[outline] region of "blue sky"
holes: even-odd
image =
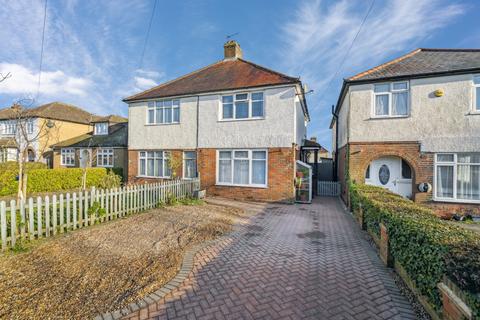
[[[417,0],[377,1],[342,68],[340,64],[368,9],[371,1],[322,1],[318,0],[250,1],[166,1],[158,0],[143,61],[141,55],[154,0],[135,1],[83,0],[48,0],[42,80],[36,104],[54,101],[61,101],[77,105],[97,114],[127,114],[127,107],[120,99],[131,94],[194,70],[221,59],[226,35],[240,32],[235,38],[241,45],[246,59],[293,76],[298,76],[315,92],[307,97],[312,120],[308,128],[308,136],[316,136],[328,149],[331,145],[330,109],[337,99],[342,79],[419,47],[480,48],[480,36],[478,22],[480,14],[478,1]],[[0,19],[2,23],[0,30],[0,73],[11,72],[12,77],[0,84],[0,106],[7,106],[20,99],[37,96],[37,88],[44,0],[13,1],[1,0]]]

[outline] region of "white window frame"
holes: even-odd
[[[108,122],[99,122],[94,124],[94,135],[108,135],[109,128],[108,127]],[[102,130],[99,130],[99,129],[101,125]]]
[[[146,121],[146,125],[164,125],[179,124],[181,120],[181,116],[180,99],[166,99],[162,100],[149,101],[147,104]],[[166,100],[172,103],[171,110],[171,115],[170,122],[165,122],[165,113],[166,115],[165,109],[168,109],[162,105]],[[163,122],[157,122],[157,112],[161,111],[163,115]],[[178,121],[174,121],[174,110],[178,110]],[[153,122],[151,122],[149,117],[150,111],[153,111]],[[161,107],[156,104],[161,102],[162,103]],[[177,104],[175,107],[175,103]]]
[[[458,165],[469,165],[465,163],[458,163],[457,157],[457,153],[436,153],[434,156],[434,162],[433,185],[433,197],[432,197],[434,201],[444,202],[465,203],[480,203],[480,200],[458,199],[457,196],[457,171]],[[453,167],[453,198],[439,197],[437,195],[437,166],[449,166]],[[446,162],[437,160],[438,155],[453,155],[454,157],[453,162]],[[470,153],[476,153],[475,151]]]
[[[197,154],[196,150],[184,150],[182,153],[182,175],[183,179],[188,180],[195,178],[198,176],[198,169],[197,158]],[[185,176],[186,172],[185,167],[186,169],[186,160],[195,160],[196,174],[196,176],[192,178],[193,177],[187,177]],[[195,153],[195,158],[187,158],[186,155],[187,152],[191,152]]]
[[[101,148],[97,150],[96,161],[97,159],[96,166],[99,167],[105,167],[110,168],[114,167],[114,152],[113,148]],[[107,165],[103,164],[104,157],[106,157],[107,161]],[[110,160],[111,158],[111,162],[110,164]]]
[[[265,119],[265,108],[266,104],[265,93],[264,91],[254,91],[250,92],[234,92],[226,94],[221,95],[219,102],[220,105],[219,110],[219,118],[218,116],[219,121],[237,121],[254,120],[258,120]],[[247,94],[248,108],[248,118],[236,118],[236,102],[241,101],[246,101],[242,99],[237,100],[236,97],[237,95],[241,95],[243,94]],[[232,96],[232,101],[233,109],[232,118],[223,118],[223,97],[227,97]],[[258,101],[263,101],[263,116],[252,116],[253,110],[253,103]],[[263,98],[262,100],[252,100],[252,95],[257,93],[261,93]]]
[[[393,82],[388,82],[374,83],[372,86],[372,97],[371,118],[404,118],[410,116],[410,85],[409,81],[395,81]],[[404,115],[393,115],[393,92],[407,92],[407,113]],[[389,106],[387,115],[376,115],[376,95],[388,95],[388,100]],[[389,92],[375,92],[375,85],[389,85]],[[407,83],[407,89],[393,89],[394,84],[398,84],[399,83]]]
[[[477,108],[477,99],[480,99],[480,97],[477,97],[476,90],[477,92],[477,88],[480,88],[480,78],[480,74],[474,74],[472,77],[473,94],[472,107],[472,113],[480,113],[480,105]],[[477,83],[475,83],[475,78],[479,78],[479,82]],[[478,102],[480,103],[480,101]]]
[[[268,157],[268,149],[218,149],[216,152],[216,185],[223,186],[236,186],[243,187],[264,188],[268,188],[268,164],[269,166]],[[240,151],[248,152],[249,168],[249,184],[238,184],[234,183],[234,170],[235,151]],[[252,155],[254,151],[261,151],[265,152],[265,184],[252,184],[253,166],[253,162],[254,160]],[[231,165],[231,183],[221,182],[219,180],[219,174],[220,164],[219,166],[220,158],[220,152],[231,152],[231,159],[230,157]]]
[[[170,151],[162,150],[140,150],[142,151],[138,151],[138,177],[150,178],[163,179],[171,179],[172,170],[170,167],[170,175],[166,176],[165,173],[165,169],[169,164],[169,158],[172,156]],[[156,164],[156,160],[162,159],[163,165],[163,171],[161,176],[157,176],[153,175],[153,176],[148,175],[148,153],[153,151],[154,155],[153,159],[154,161],[154,169]],[[145,161],[145,174],[141,174],[140,169],[141,171],[141,160],[144,159]],[[162,157],[156,157],[156,153],[159,153],[157,152],[162,152]],[[145,153],[145,156],[142,156],[142,153]],[[153,171],[155,172],[155,168]]]
[[[2,125],[3,129],[1,133],[5,135],[15,135],[16,133],[16,122],[12,120],[4,120],[6,121],[2,121]]]
[[[63,148],[62,147],[60,156],[61,160],[61,165],[66,166],[75,166],[75,149],[73,148]],[[72,160],[70,161],[66,161],[67,159]]]

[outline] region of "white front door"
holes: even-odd
[[[398,157],[382,157],[371,162],[370,167],[365,180],[366,184],[378,186],[388,189],[393,192],[408,198],[411,198],[412,194],[412,186],[411,171],[402,173],[402,159]],[[403,171],[408,171],[404,167]]]
[[[90,165],[91,152],[90,149],[80,149],[80,167],[83,168],[89,167]]]

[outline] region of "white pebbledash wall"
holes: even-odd
[[[420,142],[424,152],[463,152],[480,151],[480,113],[474,113],[472,74],[410,80],[410,115],[405,118],[398,118],[376,119],[372,118],[373,98],[373,84],[352,85],[340,112],[339,127],[340,147],[346,143],[346,133],[350,142],[414,141]],[[433,92],[438,89],[443,89],[444,97],[436,97]],[[343,115],[348,111],[348,116]]]
[[[264,91],[264,119],[255,119],[224,121],[220,120],[221,110],[221,95],[230,93],[199,95],[199,123],[198,148],[256,148],[279,147],[291,147],[293,143],[301,144],[306,135],[306,123],[301,106],[296,95],[295,86],[273,87],[267,89],[243,90],[235,92]],[[196,141],[197,119],[196,115],[197,105],[197,96],[180,98],[180,124],[152,125],[146,125],[147,109],[147,102],[133,103],[129,105],[129,149],[135,150],[150,149],[196,149]]]

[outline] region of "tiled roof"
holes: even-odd
[[[96,117],[90,113],[78,107],[68,104],[60,102],[54,102],[46,104],[34,108],[28,109],[26,114],[30,117],[38,117],[56,120],[66,121],[84,124],[89,124]],[[10,108],[0,109],[0,119],[10,119],[15,116],[14,112]]]
[[[6,138],[0,138],[0,147],[15,147],[16,145],[15,139],[10,137]]]
[[[108,115],[110,116],[99,117],[101,116],[97,116],[90,122],[95,123],[102,122],[117,123],[121,123],[128,122],[128,119],[117,115]]]
[[[147,99],[158,98],[200,93],[256,87],[272,85],[291,84],[300,82],[299,78],[291,77],[258,65],[240,58],[223,60],[198,70],[186,75],[124,99],[125,102],[129,102]]]
[[[474,69],[480,69],[480,49],[430,49],[420,48],[398,58],[358,74],[347,79],[347,81],[372,80],[378,80],[384,78],[425,75],[439,73],[444,73]]]
[[[52,146],[53,148],[70,147],[128,147],[128,124],[124,122],[125,123],[117,123],[109,126],[109,135],[95,135],[91,132],[60,142]]]

